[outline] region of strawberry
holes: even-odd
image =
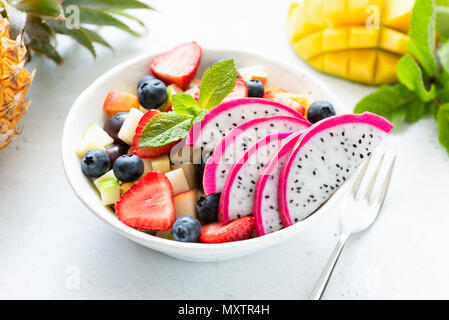
[[[200,241],[207,243],[220,243],[236,241],[248,239],[252,233],[255,226],[255,218],[251,216],[241,218],[225,223],[214,223],[202,226],[202,229],[200,237]]]
[[[142,158],[151,158],[159,156],[168,153],[171,149],[177,142],[172,143],[158,147],[140,147],[139,144],[143,129],[146,126],[153,116],[160,113],[160,111],[152,109],[146,112],[140,120],[136,129],[136,133],[133,139],[132,149],[132,153]]]
[[[174,83],[184,90],[193,78],[200,62],[202,51],[201,47],[195,42],[190,42],[178,46],[172,50],[157,57],[152,61],[150,68],[151,72],[158,78],[168,84]]]
[[[222,102],[223,102],[238,98],[243,98],[248,97],[248,89],[247,85],[245,81],[241,79],[237,79],[235,86],[232,92],[225,97]]]
[[[171,228],[176,219],[176,214],[173,199],[173,191],[172,186],[168,178],[163,173],[152,171],[129,188],[115,204],[116,213],[119,220],[128,226],[141,229],[158,231],[163,230],[167,230]]]

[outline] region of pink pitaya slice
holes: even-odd
[[[207,161],[205,165],[203,176],[203,189],[206,196],[212,194],[221,192],[225,183],[228,173],[232,166],[248,148],[262,138],[272,133],[301,131],[311,126],[309,122],[303,119],[295,117],[275,116],[276,117],[259,118],[251,120],[235,128],[224,137],[221,141]]]
[[[186,139],[186,145],[192,147],[200,148],[206,151],[213,151],[227,133],[239,125],[256,118],[276,116],[287,116],[300,118],[305,120],[301,114],[289,107],[266,99],[256,98],[242,98],[228,101],[217,106],[207,113],[204,120],[195,124],[191,129]]]
[[[292,134],[283,140],[282,145],[277,153],[272,156],[261,172],[257,181],[254,194],[254,199],[253,214],[256,220],[256,224],[255,231],[257,236],[261,236],[282,229],[283,225],[279,215],[278,200],[278,187],[279,177],[282,167],[286,160],[288,155],[293,149],[303,132],[298,132],[293,134]]]
[[[360,115],[343,115],[331,117],[318,122],[302,135],[294,151],[289,154],[279,176],[279,206],[280,216],[284,226],[289,226],[306,218],[330,198],[333,193],[350,177],[363,161],[367,159],[380,142],[393,127],[391,123],[381,117],[371,113],[364,113]]]
[[[283,139],[287,138],[292,133],[274,133],[263,138],[251,146],[247,151],[243,153],[238,161],[232,166],[226,179],[220,199],[219,208],[219,222],[226,222],[253,214],[254,194],[256,183],[260,173],[264,168],[267,163],[272,156],[277,153],[280,148]]]

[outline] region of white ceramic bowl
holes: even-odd
[[[103,102],[109,90],[120,90],[136,94],[136,85],[139,79],[149,73],[149,66],[152,59],[159,54],[149,54],[121,64],[104,74],[85,90],[75,102],[66,119],[63,132],[62,147],[62,159],[67,178],[76,195],[94,214],[118,232],[135,242],[173,257],[185,260],[202,262],[224,260],[235,258],[252,253],[282,242],[306,229],[318,216],[323,214],[332,204],[338,196],[334,197],[309,218],[286,229],[261,237],[242,241],[218,244],[184,243],[163,239],[140,232],[121,223],[110,209],[103,205],[99,195],[91,181],[83,175],[80,166],[80,159],[74,154],[74,147],[79,140],[83,131],[90,123],[95,122],[102,124],[106,119],[102,109]],[[208,49],[203,49],[203,54],[197,75],[201,76],[205,69],[216,60],[224,58],[234,58],[237,67],[256,65],[263,65],[269,76],[267,86],[278,86],[290,91],[304,94],[311,101],[324,99],[333,103],[338,113],[344,112],[344,108],[342,104],[329,88],[309,73],[292,65],[286,65],[258,55],[240,51]]]

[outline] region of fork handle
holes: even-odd
[[[349,236],[348,234],[342,234],[339,239],[339,240],[332,253],[315,286],[310,296],[310,300],[320,300],[328,283],[328,282],[344,246]]]

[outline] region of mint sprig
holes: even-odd
[[[392,86],[383,85],[376,91],[363,98],[355,107],[354,112],[359,113],[369,111],[385,117],[392,121],[396,126],[403,122],[414,122],[431,113],[438,122],[439,130],[439,140],[449,154],[449,0],[417,0],[412,11],[409,35],[409,54],[404,55],[398,62],[396,71],[399,82]],[[439,42],[439,46],[435,45],[436,35],[435,30],[437,30]]]
[[[141,147],[159,147],[180,140],[187,136],[190,129],[194,123],[204,120],[206,113],[211,109],[218,105],[228,94],[232,92],[236,82],[237,73],[235,64],[233,59],[228,59],[216,63],[206,70],[203,76],[200,91],[199,102],[186,93],[176,94],[172,96],[172,107],[173,111],[159,114],[153,117],[143,129],[139,145]]]

